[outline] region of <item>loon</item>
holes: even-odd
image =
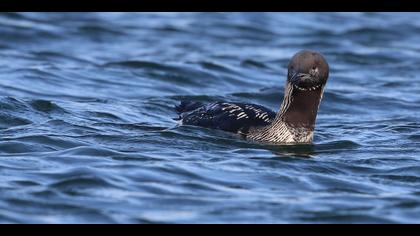
[[[329,66],[324,57],[318,52],[307,50],[302,50],[295,54],[291,59],[288,65],[288,71],[283,102],[278,113],[259,105],[231,102],[216,102],[205,104],[200,102],[186,101],[181,101],[180,105],[175,106],[175,110],[179,115],[178,119],[181,125],[189,125],[221,130],[236,133],[249,140],[265,143],[276,144],[312,144],[316,118],[320,104],[329,75]]]

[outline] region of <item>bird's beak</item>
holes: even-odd
[[[294,83],[299,79],[298,76],[299,73],[298,72],[294,72],[291,77],[290,80],[290,82]]]
[[[298,82],[300,79],[305,78],[305,79],[307,78],[311,78],[311,75],[310,74],[295,72],[290,79],[291,82],[294,83]]]

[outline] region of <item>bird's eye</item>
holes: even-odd
[[[312,67],[312,70],[316,70],[318,68],[316,67]]]

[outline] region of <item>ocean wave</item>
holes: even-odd
[[[246,13],[67,13],[1,13],[0,18],[0,178],[0,223],[13,223],[253,223],[418,223],[419,190],[419,88],[417,84],[419,64],[417,36],[419,25],[413,19],[419,14],[377,13]],[[250,142],[236,135],[214,130],[177,125],[175,107],[182,99],[202,102],[231,101],[261,104],[277,112],[283,99],[289,57],[301,49],[317,50],[324,54],[330,65],[330,76],[316,122],[314,142],[310,145],[269,145]],[[331,28],[331,21],[341,26]]]

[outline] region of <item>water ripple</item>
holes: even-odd
[[[419,223],[420,151],[419,88],[417,83],[420,57],[417,40],[420,29],[417,13],[304,13],[120,13],[1,13],[0,18],[0,177],[0,223],[13,223],[292,223]],[[321,51],[330,63],[330,77],[319,112],[313,145],[275,146],[249,142],[235,135],[213,130],[177,125],[173,108],[180,100],[194,100],[202,102],[233,101],[261,104],[277,112],[282,101],[289,57],[303,48]]]

